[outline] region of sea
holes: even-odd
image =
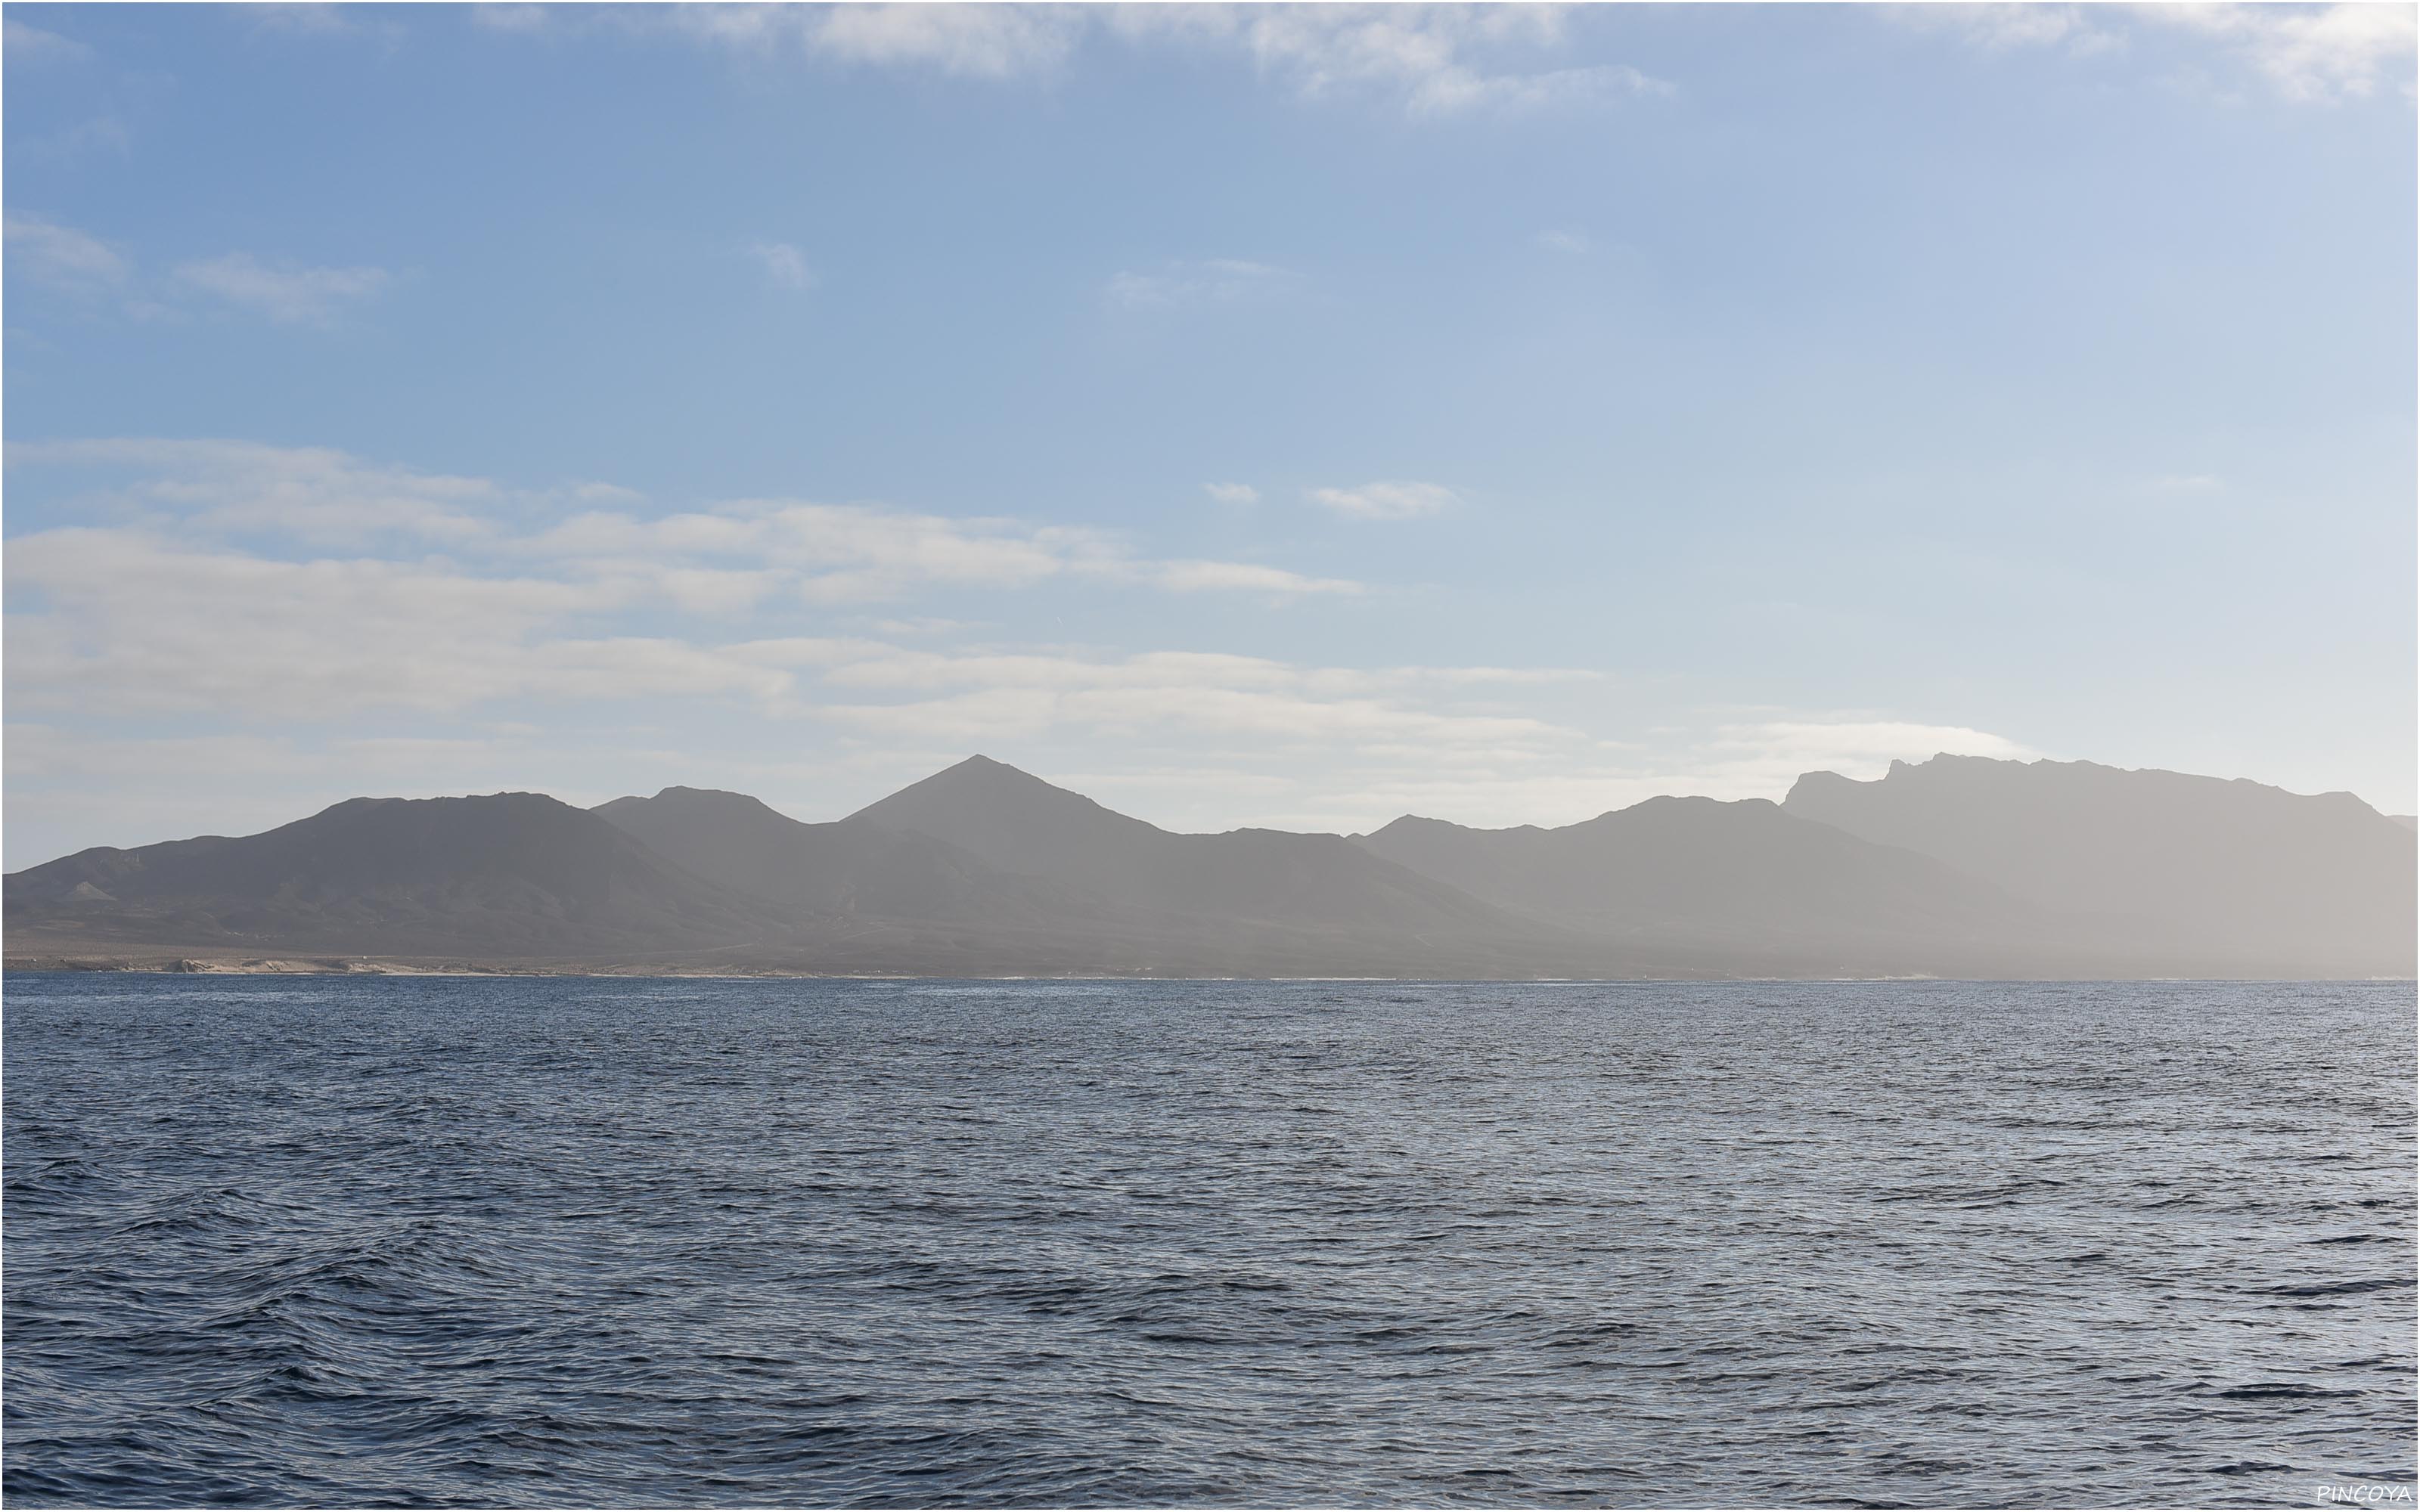
[[[349,978],[22,974],[5,981],[5,1203],[0,1205],[0,1492],[10,1505],[1148,1506],[2311,1505],[2410,1506],[2415,1470],[2414,991],[2412,983],[1419,983]]]

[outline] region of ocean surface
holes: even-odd
[[[2414,1479],[2414,995],[2410,984],[1944,984],[1530,985],[322,979],[23,975],[5,985],[5,1493],[9,1504],[2310,1504],[2323,1487]]]

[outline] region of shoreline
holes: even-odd
[[[210,957],[170,955],[81,957],[30,953],[7,955],[0,967],[7,975],[98,975],[489,979],[575,978],[595,980],[1026,982],[1293,983],[1382,984],[1461,983],[1546,986],[1604,986],[2028,983],[2081,985],[2208,982],[2273,982],[2409,983],[2420,980],[2403,976],[2322,978],[2211,977],[1975,978],[1916,974],[1885,976],[1590,977],[1454,978],[1374,976],[1209,976],[1136,972],[1098,973],[952,974],[729,967],[687,969],[672,964],[600,964],[428,962],[389,957]]]

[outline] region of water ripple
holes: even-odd
[[[13,1504],[2273,1504],[2330,1484],[2414,1475],[2413,1021],[2409,985],[1457,985],[295,980],[22,976],[7,984],[5,1491]]]

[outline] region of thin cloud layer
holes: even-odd
[[[17,535],[8,555],[8,680],[17,709],[41,727],[36,765],[52,779],[86,753],[101,770],[207,756],[251,727],[356,732],[364,720],[450,721],[477,721],[525,709],[715,707],[813,726],[839,742],[903,749],[1059,739],[1181,745],[1233,762],[1296,756],[1472,770],[1556,768],[1593,744],[1581,730],[1504,702],[1595,680],[1589,669],[1468,666],[1357,669],[1198,652],[964,644],[971,627],[936,617],[887,627],[946,643],[783,631],[860,602],[1088,584],[1174,594],[1244,593],[1269,598],[1355,593],[1360,585],[1261,563],[1140,555],[1115,534],[1083,528],[774,499],[647,515],[628,491],[591,483],[535,490],[367,462],[340,452],[227,441],[121,439],[15,445],[10,467],[89,486],[47,505],[78,520]],[[113,740],[72,724],[89,718],[238,723],[239,728]]]
[[[1007,6],[939,4],[935,5],[844,5],[798,17],[800,37],[812,49],[845,62],[892,66],[923,66],[961,77],[1001,78],[1050,69],[1063,61],[1076,43],[1076,28],[1063,8]]]
[[[1991,51],[2055,48],[2080,58],[2125,54],[2131,39],[2145,32],[2188,33],[2210,40],[2262,79],[2277,96],[2294,102],[2316,103],[2364,98],[2398,82],[2408,95],[2420,20],[2411,6],[2353,1],[2333,4],[2194,4],[2100,6],[2011,4],[1911,6],[1894,12],[1913,25],[1954,35]]]
[[[129,256],[94,236],[33,215],[9,212],[5,219],[5,247],[10,265],[45,285],[81,295],[122,289],[134,272]]]
[[[1532,109],[1632,95],[1669,95],[1674,86],[1623,64],[1523,69],[1488,62],[1502,54],[1553,55],[1568,43],[1560,7],[1428,7],[1283,6],[1227,12],[1236,25],[1233,36],[1264,72],[1283,78],[1307,99],[1362,93],[1398,99],[1412,115],[1447,115],[1494,108]]]
[[[1534,717],[1444,713],[1419,704],[1463,695],[1470,669],[1374,672],[1298,667],[1259,658],[1161,652],[1111,659],[1069,653],[938,652],[854,638],[723,639],[612,632],[634,609],[680,596],[680,568],[646,575],[628,566],[579,577],[475,576],[439,559],[283,561],[172,542],[136,531],[70,527],[17,538],[7,561],[11,605],[8,680],[20,707],[131,714],[199,713],[309,721],[387,708],[458,715],[502,703],[738,699],[774,715],[811,713],[857,730],[937,738],[1162,726],[1238,735],[1458,742],[1535,741],[1556,732]],[[997,576],[1004,566],[977,554],[937,570]],[[1005,571],[1047,573],[1044,563],[1012,560]]]
[[[1309,499],[1332,512],[1350,518],[1373,521],[1399,521],[1438,515],[1461,502],[1454,491],[1437,484],[1419,482],[1378,482],[1349,488],[1320,487],[1310,490]]]
[[[593,481],[545,489],[508,488],[492,481],[368,463],[338,451],[220,440],[111,439],[11,444],[9,465],[93,477],[82,498],[87,512],[109,512],[161,543],[245,541],[296,548],[442,548],[470,561],[516,571],[542,570],[559,579],[617,583],[631,600],[660,598],[688,609],[746,608],[776,590],[811,605],[890,600],[932,588],[1028,589],[1054,580],[1154,587],[1178,593],[1238,591],[1281,595],[1359,594],[1361,584],[1255,563],[1144,557],[1117,532],[996,517],[944,517],[870,504],[832,504],[793,500],[741,500],[704,509],[643,515],[633,491]]]
[[[1407,810],[1479,824],[1563,823],[1667,791],[1776,798],[1801,770],[1826,766],[1860,775],[1939,750],[2025,755],[2017,742],[1957,726],[1810,717],[1735,721],[1653,749],[1605,740],[1589,728],[1600,671],[1577,667],[1337,666],[1232,654],[970,641],[980,628],[942,617],[884,621],[876,636],[821,633],[848,603],[1094,583],[1159,593],[1244,592],[1269,596],[1355,588],[1256,563],[1141,557],[1106,532],[769,499],[647,516],[628,492],[592,483],[538,490],[367,463],[341,453],[231,442],[131,440],[16,446],[11,467],[106,473],[72,510],[87,520],[15,536],[8,558],[8,686],[29,730],[10,756],[20,779],[72,789],[99,773],[114,783],[224,769],[262,781],[359,785],[377,774],[557,787],[598,758],[564,733],[580,717],[631,722],[650,764],[682,779],[739,782],[757,766],[685,731],[698,715],[793,726],[825,753],[818,770],[878,788],[973,749],[1084,752],[1106,791],[1160,795],[1146,815],[1171,825],[1369,828]],[[115,737],[106,721],[142,721],[143,733]]]
[[[1737,720],[1651,748],[1607,741],[1545,705],[1579,712],[1604,675],[1592,668],[1469,666],[1342,667],[1209,652],[966,643],[971,627],[944,619],[887,622],[878,637],[765,632],[861,598],[1096,581],[1170,593],[1343,588],[1260,564],[1141,558],[1101,532],[780,500],[655,516],[586,505],[630,497],[593,484],[542,491],[367,464],[340,453],[224,442],[118,440],[14,448],[15,466],[118,470],[82,511],[122,517],[17,536],[8,556],[9,689],[39,732],[18,767],[40,779],[256,756],[258,722],[365,742],[363,721],[410,716],[449,770],[475,771],[498,740],[442,733],[429,721],[489,721],[528,710],[721,708],[820,731],[866,769],[910,777],[927,755],[1001,748],[1129,752],[1105,769],[1174,795],[1173,772],[1243,772],[1250,779],[1191,795],[1158,819],[1369,827],[1407,810],[1481,824],[1566,822],[1662,792],[1776,798],[1799,772],[1823,766],[1862,776],[1941,750],[2023,757],[2019,742],[1961,726],[1815,717]],[[93,717],[237,721],[239,728],[116,739],[73,723]],[[352,556],[272,556],[241,544],[262,532],[287,541],[350,541]],[[727,753],[679,750],[675,735],[663,762],[728,763]],[[334,779],[341,757],[321,753],[304,764]],[[516,761],[549,759],[516,733]]]
[[[1623,63],[1551,67],[1570,47],[1560,6],[1219,6],[1084,7],[936,4],[816,7],[689,6],[675,8],[668,22],[681,33],[758,61],[817,58],[842,65],[923,69],[955,78],[999,81],[1054,77],[1071,66],[1082,49],[1106,39],[1139,48],[1184,50],[1237,59],[1301,99],[1384,101],[1410,116],[1450,116],[1493,110],[1534,110],[1625,97],[1670,94],[1673,86]]]
[[[2164,24],[2197,31],[2221,40],[2256,68],[2287,99],[2305,102],[2366,97],[2397,74],[2408,93],[2415,37],[2415,10],[2409,5],[2350,3],[2328,5],[2238,5],[2145,7],[2141,13]]]
[[[268,262],[245,252],[180,264],[174,272],[179,282],[227,303],[286,324],[331,325],[352,305],[379,295],[391,282],[391,274],[376,267],[331,268]]]
[[[784,242],[760,241],[749,244],[748,253],[759,264],[768,282],[777,287],[794,291],[802,291],[814,287],[817,281],[804,255],[796,246]]]
[[[1230,305],[1269,299],[1290,291],[1299,285],[1301,275],[1269,265],[1236,258],[1171,262],[1151,271],[1120,271],[1109,280],[1104,294],[1111,307],[1126,310],[1163,310],[1203,305]]]
[[[236,537],[265,535],[305,545],[358,545],[393,537],[458,544],[497,533],[510,522],[505,509],[519,497],[486,480],[369,464],[334,449],[282,447],[234,440],[124,438],[8,444],[9,466],[56,469],[101,479],[85,497],[91,504],[148,524],[155,531]]]
[[[386,269],[368,266],[335,268],[270,260],[240,251],[178,264],[165,278],[145,276],[135,256],[101,237],[31,214],[9,213],[5,222],[8,264],[46,289],[85,299],[104,295],[122,301],[127,315],[152,316],[177,306],[231,309],[260,316],[282,325],[334,327],[346,313],[383,293],[395,280]]]
[[[0,23],[0,48],[4,48],[7,61],[12,63],[67,62],[90,57],[91,50],[88,46],[55,33],[32,26],[10,18]]]
[[[1086,584],[1183,594],[1247,592],[1272,600],[1358,593],[1359,584],[1253,563],[1143,557],[1113,532],[1000,518],[959,518],[864,505],[764,500],[648,516],[626,507],[636,496],[595,483],[539,491],[366,463],[339,452],[224,441],[116,440],[14,445],[11,468],[101,474],[73,506],[85,522],[14,536],[6,561],[10,597],[9,688],[28,703],[141,711],[246,710],[285,718],[381,706],[460,710],[499,700],[736,695],[778,705],[794,691],[790,674],[710,636],[636,629],[660,616],[720,622],[724,638],[753,614],[797,614],[923,594]]]

